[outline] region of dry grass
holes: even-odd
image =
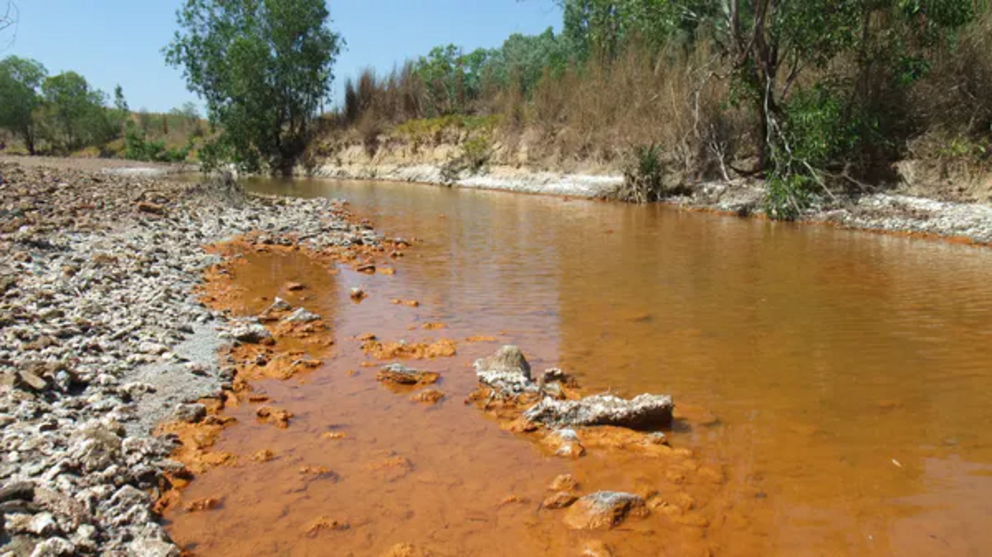
[[[607,163],[623,158],[639,146],[656,145],[672,168],[686,177],[705,178],[723,174],[727,163],[738,155],[739,140],[748,132],[747,120],[741,112],[723,106],[728,94],[728,83],[719,77],[722,71],[706,43],[702,43],[690,53],[665,53],[656,57],[637,47],[629,48],[624,56],[609,64],[594,60],[582,68],[573,68],[559,78],[547,77],[537,86],[531,108],[531,123],[539,128],[561,157],[595,158]]]

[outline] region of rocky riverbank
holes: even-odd
[[[262,245],[290,241],[319,250],[331,246],[377,243],[379,238],[366,227],[351,224],[341,203],[325,200],[297,200],[247,196],[231,183],[196,184],[164,181],[147,176],[0,162],[0,454],[0,555],[179,555],[151,510],[159,493],[169,487],[166,475],[180,473],[183,465],[168,459],[175,446],[173,437],[151,437],[152,428],[188,403],[230,386],[234,370],[219,368],[216,351],[232,333],[223,313],[210,310],[193,298],[202,270],[218,260],[201,246],[253,231],[252,241]]]

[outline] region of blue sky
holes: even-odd
[[[15,0],[21,10],[15,43],[2,53],[37,59],[52,73],[73,70],[85,76],[92,84],[110,94],[117,83],[121,84],[132,109],[144,108],[154,111],[166,111],[196,97],[186,89],[180,72],[165,65],[160,51],[171,39],[175,29],[175,12],[182,0]],[[329,2],[334,29],[344,35],[348,46],[336,65],[335,97],[339,99],[343,78],[367,66],[386,71],[407,58],[426,53],[434,45],[452,43],[469,48],[498,46],[510,33],[536,34],[551,26],[560,29],[560,14],[551,0],[346,0]]]

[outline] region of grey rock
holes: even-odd
[[[377,381],[404,385],[427,384],[436,382],[439,376],[437,373],[433,372],[417,370],[398,363],[395,363],[382,367],[376,377]]]
[[[271,338],[271,334],[264,326],[259,323],[247,323],[236,327],[231,330],[231,334],[236,341],[248,344],[256,344]]]
[[[45,537],[50,535],[59,531],[59,527],[53,515],[47,511],[33,516],[25,526],[25,531],[35,535]]]
[[[64,538],[58,537],[51,537],[39,543],[34,549],[29,557],[47,557],[68,556],[76,554],[76,548],[74,544]]]
[[[201,403],[195,403],[191,404],[181,404],[177,406],[173,414],[173,420],[188,423],[196,423],[204,419],[207,414],[206,407]]]
[[[497,350],[492,356],[475,360],[474,365],[478,379],[495,390],[502,395],[514,396],[529,391],[536,392],[538,388],[531,378],[531,368],[523,354],[516,346],[506,345]]]
[[[557,400],[550,398],[545,398],[525,412],[523,416],[530,421],[552,426],[583,426],[608,425],[635,428],[660,425],[666,425],[671,422],[674,406],[671,396],[665,395],[642,394],[630,400],[607,394],[589,396],[580,400]]]
[[[181,554],[180,550],[172,543],[160,539],[152,538],[139,538],[128,544],[128,554],[134,557],[179,557]]]
[[[113,463],[121,448],[121,437],[107,425],[95,421],[87,424],[76,432],[72,437],[72,441],[67,453],[80,463],[83,470],[87,472],[95,472],[103,470]]]
[[[14,500],[27,501],[34,501],[35,487],[32,482],[17,482],[0,487],[0,503]]]
[[[36,391],[43,391],[48,388],[48,382],[44,379],[31,371],[22,369],[17,372],[17,377],[18,381],[17,386],[21,386]]]
[[[308,311],[303,308],[299,308],[283,319],[283,322],[291,323],[298,322],[311,322],[321,320],[320,316]]]

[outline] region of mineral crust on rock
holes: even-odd
[[[674,406],[671,396],[665,395],[642,394],[628,400],[608,394],[599,394],[576,400],[557,400],[550,398],[545,398],[531,408],[524,412],[523,416],[528,420],[550,426],[563,427],[609,425],[633,428],[667,425],[671,423]]]
[[[390,383],[400,385],[420,385],[436,383],[440,376],[435,372],[417,370],[398,363],[394,363],[381,368],[376,378],[380,382]]]
[[[515,396],[527,392],[538,392],[538,387],[531,377],[531,367],[518,347],[511,345],[506,345],[498,349],[494,355],[476,360],[474,365],[479,381],[495,390],[500,396]]]
[[[565,525],[572,529],[584,530],[611,529],[619,525],[631,516],[643,517],[650,513],[643,499],[636,495],[628,493],[609,491],[600,491],[582,497],[570,506],[564,518]]]

